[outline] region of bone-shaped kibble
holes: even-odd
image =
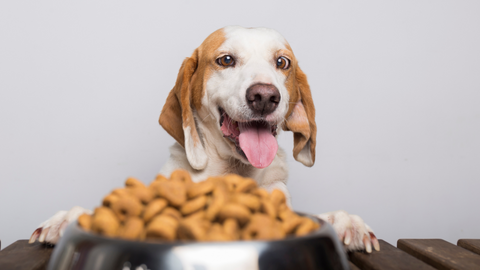
[[[86,230],[108,236],[133,240],[162,241],[184,240],[207,241],[264,240],[279,239],[289,236],[301,236],[318,229],[319,225],[309,218],[299,216],[287,206],[285,194],[279,190],[274,190],[270,193],[264,189],[258,187],[253,179],[231,174],[223,176],[211,177],[201,183],[193,183],[187,171],[178,170],[173,172],[169,178],[157,174],[154,181],[147,187],[138,179],[131,177],[126,180],[124,188],[116,189],[102,200],[103,206],[96,209],[92,216],[84,214],[78,220],[80,226]]]

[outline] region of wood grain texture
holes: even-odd
[[[459,239],[457,243],[457,245],[470,251],[480,255],[480,239]]]
[[[408,270],[416,269],[421,270],[434,270],[434,268],[428,265],[408,254],[396,248],[390,244],[382,240],[379,240],[380,246],[380,252],[373,251],[369,254],[363,252],[359,252],[349,253],[349,257],[350,261],[354,264],[360,269],[364,270],[377,269]]]
[[[429,264],[438,269],[454,269],[465,270],[480,269],[480,256],[463,248],[456,246],[442,239],[400,239],[397,243],[397,247],[428,264]]]
[[[19,240],[4,249],[0,251],[0,269],[30,270],[43,270],[47,267],[53,248],[40,243],[28,244],[28,240]]]

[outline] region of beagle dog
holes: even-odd
[[[180,68],[175,85],[169,94],[161,112],[159,123],[177,142],[170,148],[171,156],[159,173],[169,175],[175,170],[180,168],[189,171],[194,181],[198,182],[212,176],[234,173],[255,179],[260,186],[268,190],[281,189],[291,201],[286,185],[288,174],[285,151],[278,147],[276,136],[282,130],[293,132],[294,140],[293,156],[296,160],[309,167],[313,166],[315,159],[316,133],[315,109],[308,81],[287,41],[275,30],[264,28],[245,28],[237,26],[230,26],[218,30],[208,36],[192,55],[184,60]],[[372,230],[361,219],[342,210],[319,215],[319,217],[331,223],[347,250],[365,249],[368,253],[372,251],[372,246],[379,251],[379,243]],[[77,207],[67,212],[58,213],[52,218],[39,226],[30,239],[55,243],[68,222],[75,219],[86,210]]]

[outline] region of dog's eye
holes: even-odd
[[[284,70],[289,68],[290,64],[290,60],[289,60],[285,57],[282,56],[278,58],[277,61],[276,66],[277,64],[277,68],[284,69]]]
[[[235,62],[232,56],[228,55],[226,55],[221,57],[216,60],[219,65],[227,67],[228,66],[233,66]]]

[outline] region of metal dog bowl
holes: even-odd
[[[318,230],[303,237],[289,237],[281,240],[269,241],[198,242],[149,242],[131,241],[114,238],[109,238],[89,233],[80,228],[76,222],[69,225],[53,252],[48,268],[50,270],[79,269],[92,270],[141,270],[174,269],[197,270],[212,270],[223,269],[227,270],[246,269],[250,270],[311,269],[349,269],[345,252],[332,227],[327,223],[311,215],[305,215],[322,225]]]

